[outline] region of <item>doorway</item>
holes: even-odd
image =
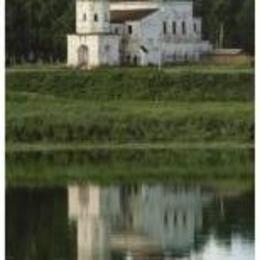
[[[88,55],[89,55],[88,51],[88,47],[84,45],[81,45],[78,49],[78,65],[81,66],[86,66],[87,68],[89,61],[88,59],[89,59]]]

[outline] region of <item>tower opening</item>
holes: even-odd
[[[86,66],[88,65],[88,61],[89,57],[87,56],[89,56],[88,47],[84,45],[81,45],[78,49],[78,64],[81,66]]]

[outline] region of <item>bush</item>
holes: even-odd
[[[126,69],[122,70],[114,69],[104,70],[90,71],[92,72],[67,70],[51,72],[44,71],[12,72],[7,73],[6,81],[7,83],[7,91],[20,91],[33,92],[52,95],[69,98],[76,98],[88,100],[154,100],[196,101],[244,101],[253,100],[254,96],[254,74],[250,72],[222,73],[207,72],[203,73],[193,72],[159,72],[153,69]]]

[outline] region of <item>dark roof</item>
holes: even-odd
[[[112,10],[110,11],[111,23],[122,23],[126,21],[133,21],[140,20],[145,17],[153,13],[159,9],[136,9],[134,10]]]

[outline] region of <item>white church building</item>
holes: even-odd
[[[67,36],[68,49],[67,50],[67,60],[68,66],[91,68],[110,65],[115,66],[127,64],[146,66],[147,65],[160,65],[183,61],[198,61],[212,50],[211,44],[207,41],[203,41],[201,35],[201,19],[193,16],[193,2],[187,0],[135,1],[121,1],[97,0],[76,0],[76,33]]]

